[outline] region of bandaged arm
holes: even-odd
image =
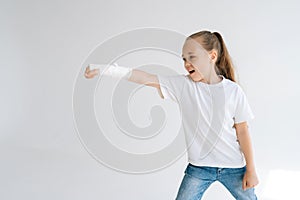
[[[114,65],[105,65],[93,64],[89,64],[90,70],[97,69],[99,69],[101,74],[108,76],[119,78],[124,78],[128,80],[129,81],[157,88],[160,96],[163,98],[163,96],[160,88],[159,81],[156,75],[155,74],[151,74],[147,72],[141,70],[129,68],[121,66],[120,66],[116,63],[112,64]]]

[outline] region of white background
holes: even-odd
[[[163,200],[175,199],[187,162],[186,155],[169,167],[155,173],[140,175],[125,174],[109,169],[95,160],[85,151],[78,138],[73,120],[72,105],[72,96],[73,86],[83,62],[93,48],[113,35],[136,28],[151,27],[174,30],[186,35],[205,29],[220,32],[224,38],[239,75],[239,80],[247,95],[256,118],[251,124],[251,132],[260,183],[257,188],[257,193],[260,199],[276,199],[285,192],[290,196],[284,199],[296,199],[292,178],[283,180],[275,177],[280,194],[269,185],[270,173],[280,169],[282,173],[299,175],[300,161],[297,151],[299,146],[299,122],[300,82],[298,76],[300,63],[299,56],[300,35],[299,18],[299,2],[295,1],[163,1],[59,1],[1,1],[0,18],[1,25],[0,40],[0,61],[1,69],[0,87],[1,91],[0,106],[0,199],[22,199],[104,199],[113,200],[117,199],[146,200],[154,199]],[[232,199],[227,191],[219,184],[215,184],[206,193],[204,199]],[[160,98],[154,91],[155,98]]]

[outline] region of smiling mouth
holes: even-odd
[[[191,74],[195,72],[195,71],[196,70],[192,70],[188,72]]]

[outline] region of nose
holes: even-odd
[[[184,65],[187,66],[192,66],[190,65],[192,64],[187,61],[185,61]]]
[[[192,64],[191,63],[186,61],[184,64],[185,68],[193,67],[192,66]]]

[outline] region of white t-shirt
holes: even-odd
[[[162,93],[165,99],[171,99],[179,104],[182,120],[182,124],[185,136],[185,141],[187,146],[188,156],[188,162],[198,166],[224,167],[236,168],[245,166],[245,159],[236,136],[236,129],[232,126],[236,123],[247,121],[255,118],[249,105],[245,94],[240,86],[236,83],[220,75],[223,79],[219,83],[213,84],[208,84],[201,82],[194,82],[189,75],[175,75],[171,76],[157,75],[160,85]]]

